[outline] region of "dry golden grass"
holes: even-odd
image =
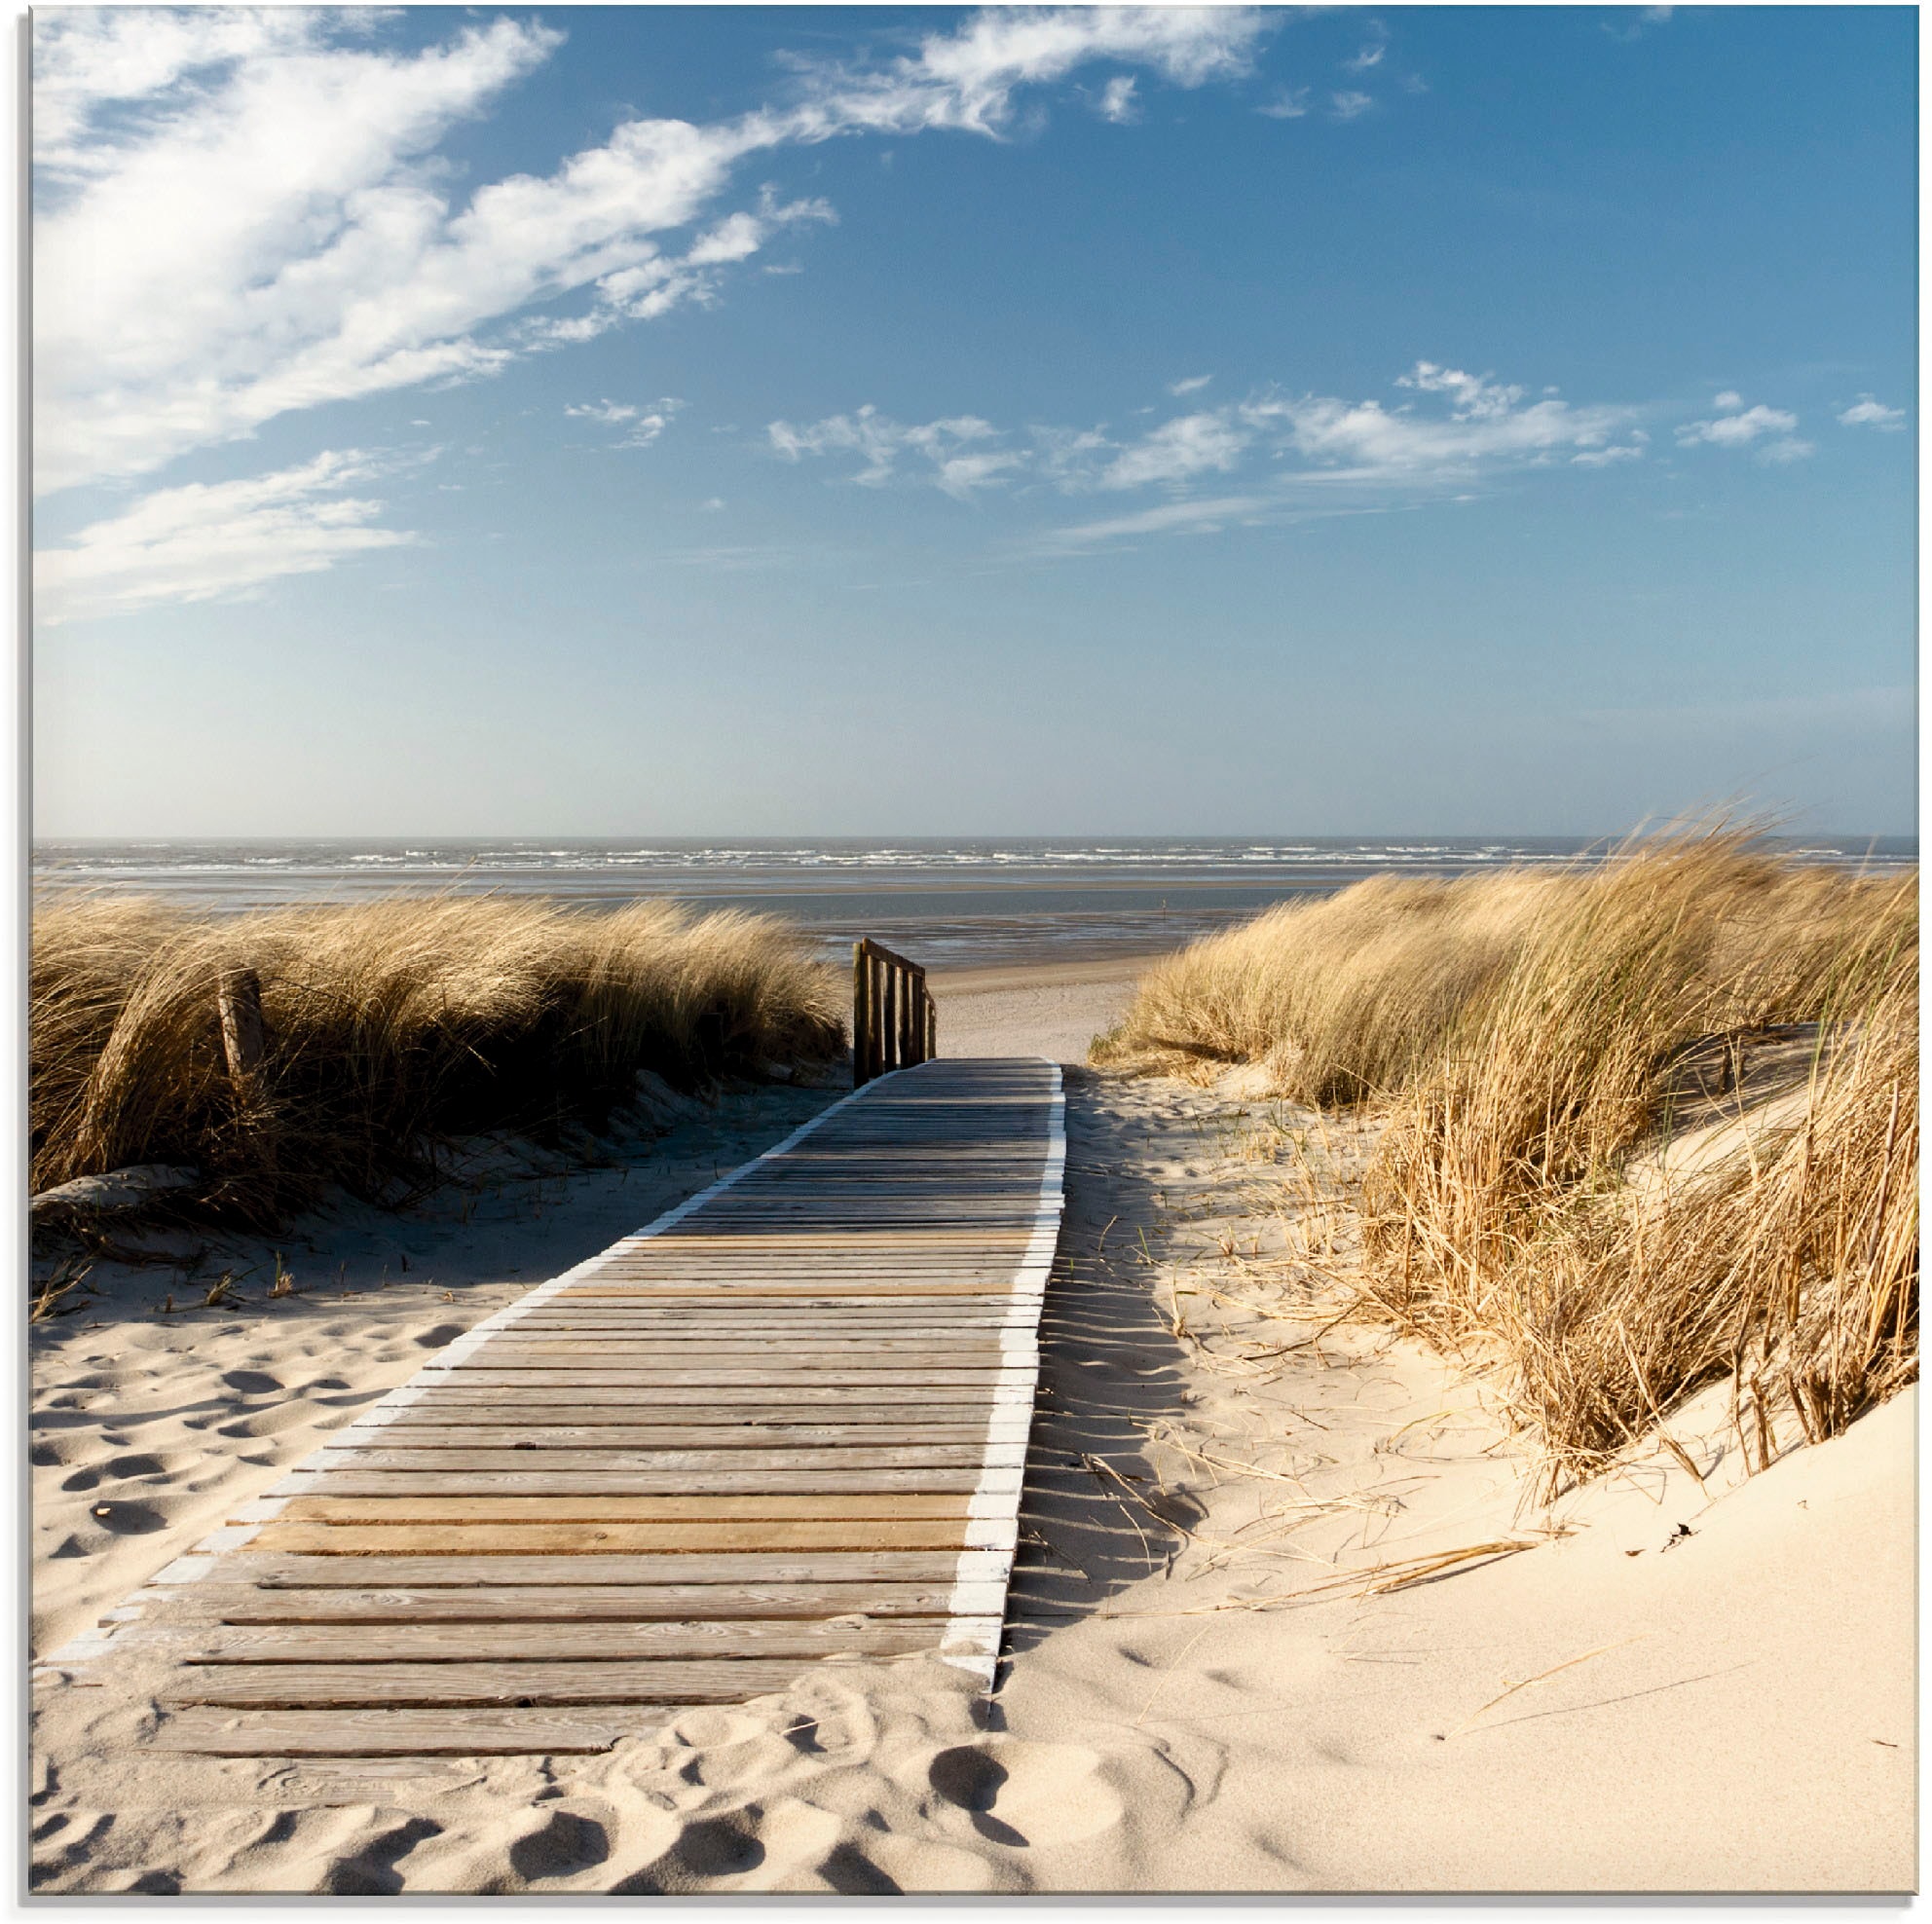
[[[1388,1313],[1446,1346],[1478,1342],[1508,1360],[1518,1413],[1538,1427],[1560,1472],[1588,1474],[1699,1386],[1729,1376],[1746,1452],[1764,1461],[1781,1409],[1794,1411],[1809,1436],[1830,1435],[1915,1372],[1917,1250],[1916,878],[1871,878],[1791,863],[1728,827],[1633,841],[1601,865],[1481,875],[1448,883],[1377,881],[1309,906],[1289,906],[1177,955],[1153,974],[1102,1058],[1147,1068],[1265,1060],[1284,1092],[1312,1103],[1369,1102],[1384,1128],[1362,1188],[1366,1290]],[[1714,1153],[1687,1175],[1656,1155],[1691,1058],[1742,1047],[1769,1025],[1808,1025],[1817,1042],[1808,1085],[1774,1113],[1734,1096],[1728,1154]]]
[[[493,1128],[543,1134],[573,1123],[601,1128],[646,1068],[686,1089],[769,1061],[828,1061],[843,1047],[838,980],[779,924],[734,912],[695,918],[655,904],[600,915],[540,902],[447,897],[209,917],[137,901],[70,894],[36,903],[30,980],[30,1118],[33,1189],[136,1163],[182,1164],[204,1172],[203,1200],[264,1223],[315,1200],[330,1183],[388,1199],[433,1182],[439,1143]],[[232,970],[253,970],[260,979],[267,1053],[251,1087],[238,1089],[228,1073],[218,1028],[217,984]]]

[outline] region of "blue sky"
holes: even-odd
[[[1608,832],[1740,794],[1823,830],[1902,832],[1914,824],[1916,16],[1906,8],[1150,10],[538,9],[320,14],[54,9],[35,15],[36,832],[43,835]]]

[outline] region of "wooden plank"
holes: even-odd
[[[832,1654],[897,1655],[937,1647],[947,1635],[944,1611],[928,1618],[904,1617],[875,1622],[866,1619],[579,1621],[529,1619],[515,1621],[363,1622],[349,1626],[305,1625],[212,1627],[182,1649],[182,1662],[209,1666],[302,1663],[339,1665],[470,1662],[522,1663],[774,1658],[812,1662]]]
[[[246,1712],[184,1709],[167,1715],[150,1743],[161,1751],[207,1756],[400,1758],[592,1754],[607,1751],[622,1738],[644,1733],[674,1714],[671,1708],[625,1705],[600,1715],[597,1711],[355,1710]]]
[[[962,1518],[821,1520],[754,1518],[744,1520],[540,1523],[361,1524],[272,1521],[261,1526],[252,1542],[267,1551],[344,1557],[420,1555],[552,1554],[566,1557],[595,1553],[756,1552],[774,1554],[820,1551],[962,1550],[967,1547],[967,1522]]]
[[[302,1471],[505,1473],[509,1474],[584,1472],[664,1474],[738,1471],[762,1474],[830,1471],[939,1470],[982,1467],[987,1458],[985,1445],[915,1443],[867,1446],[847,1441],[842,1447],[800,1449],[740,1447],[729,1449],[592,1450],[577,1448],[491,1449],[456,1440],[443,1448],[373,1446],[318,1453],[303,1462]]]
[[[873,1496],[601,1496],[580,1502],[530,1496],[457,1498],[399,1496],[296,1496],[285,1500],[276,1520],[299,1523],[400,1525],[414,1523],[528,1523],[548,1526],[564,1523],[776,1521],[831,1522],[846,1518],[879,1518],[900,1521],[932,1518],[963,1518],[969,1510],[964,1497],[890,1492]]]
[[[531,1663],[313,1664],[185,1666],[157,1697],[163,1707],[197,1706],[278,1709],[374,1708],[537,1708],[576,1705],[665,1705],[742,1702],[748,1697],[783,1689],[799,1679],[798,1660],[751,1657],[739,1659]]]
[[[563,1367],[600,1355],[628,1364],[634,1359],[675,1358],[682,1364],[708,1364],[713,1357],[745,1360],[745,1337],[673,1332],[640,1337],[614,1332],[531,1335],[515,1324],[493,1337],[477,1354],[527,1361],[557,1358]],[[835,1336],[814,1332],[787,1332],[782,1347],[788,1368],[838,1367],[873,1358],[890,1359],[892,1366],[915,1369],[929,1366],[950,1368],[985,1363],[996,1366],[1003,1350],[999,1340],[981,1331],[945,1344],[933,1337]]]
[[[634,1388],[647,1392],[684,1388],[705,1390],[733,1388],[757,1393],[765,1400],[779,1400],[797,1390],[815,1395],[842,1390],[887,1390],[902,1401],[928,1388],[988,1388],[1003,1372],[999,1360],[949,1368],[929,1367],[902,1371],[885,1364],[870,1369],[842,1366],[820,1369],[786,1366],[769,1369],[691,1366],[584,1367],[577,1369],[533,1364],[525,1368],[498,1367],[480,1356],[474,1363],[460,1363],[440,1373],[452,1388],[554,1388],[579,1391],[597,1388]]]
[[[265,1589],[403,1587],[462,1588],[502,1584],[652,1586],[669,1582],[685,1586],[756,1584],[811,1586],[851,1582],[933,1584],[954,1582],[958,1565],[957,1551],[868,1551],[787,1554],[774,1551],[713,1554],[428,1555],[382,1555],[353,1558],[267,1552],[256,1543],[220,1560],[235,1580]]]
[[[350,1435],[380,1437],[397,1449],[619,1449],[623,1451],[726,1451],[782,1449],[918,1449],[927,1442],[934,1449],[966,1449],[985,1437],[986,1410],[974,1410],[967,1421],[954,1418],[925,1422],[907,1414],[873,1424],[829,1424],[822,1409],[796,1416],[763,1416],[736,1424],[707,1424],[698,1410],[686,1410],[688,1421],[641,1422],[634,1407],[616,1411],[604,1423],[591,1411],[579,1422],[489,1422],[471,1403],[431,1411],[414,1403],[404,1413],[410,1420],[368,1429],[332,1429],[322,1448],[335,1450]]]
[[[748,1387],[689,1385],[627,1386],[635,1394],[630,1401],[619,1400],[616,1393],[626,1386],[580,1386],[574,1397],[569,1386],[551,1383],[499,1383],[486,1380],[427,1385],[408,1407],[413,1420],[423,1410],[463,1407],[512,1411],[538,1408],[569,1412],[587,1422],[590,1408],[617,1410],[625,1421],[671,1422],[671,1412],[687,1408],[716,1416],[726,1409],[761,1420],[796,1412],[800,1420],[822,1421],[828,1408],[848,1408],[856,1401],[853,1388],[804,1384]],[[949,1410],[948,1422],[961,1421],[960,1412],[988,1409],[993,1377],[972,1382],[921,1387],[882,1384],[867,1387],[868,1420],[873,1423],[901,1422],[919,1414]]]
[[[499,1492],[542,1498],[672,1498],[687,1494],[694,1503],[711,1497],[733,1499],[825,1497],[828,1506],[851,1496],[971,1496],[984,1475],[980,1467],[805,1470],[478,1470],[448,1465],[429,1471],[365,1470],[328,1466],[290,1472],[309,1495],[331,1498],[488,1498]],[[567,1500],[566,1513],[577,1506]]]
[[[425,1386],[407,1405],[395,1406],[395,1422],[412,1425],[470,1422],[481,1427],[513,1425],[534,1436],[539,1428],[573,1426],[698,1429],[713,1433],[742,1424],[755,1441],[762,1432],[832,1427],[841,1399],[848,1408],[855,1402],[850,1392],[788,1389],[782,1402],[751,1401],[744,1392],[662,1388],[627,1398],[618,1390],[586,1391],[575,1403],[546,1387],[493,1388]],[[889,1430],[915,1435],[965,1428],[979,1433],[995,1401],[1011,1402],[1017,1384],[992,1400],[986,1389],[941,1388],[907,1400],[888,1395],[868,1396],[843,1427],[862,1434]],[[365,1427],[344,1424],[340,1432]]]
[[[887,1582],[576,1584],[510,1583],[434,1588],[299,1588],[209,1581],[188,1587],[182,1600],[184,1617],[232,1625],[619,1622],[636,1623],[716,1620],[731,1623],[840,1617],[926,1619],[947,1617],[956,1586],[949,1580],[927,1584]]]

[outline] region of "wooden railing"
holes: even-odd
[[[928,989],[924,969],[867,938],[854,945],[854,1087],[858,1087],[889,1071],[927,1061],[937,1054],[937,1008]]]

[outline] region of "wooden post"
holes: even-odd
[[[875,947],[870,948],[868,1080],[875,1078],[882,1070],[882,1018],[884,1002],[884,966]]]
[[[884,999],[881,1025],[883,1067],[887,1072],[900,1066],[897,1056],[897,1027],[901,971],[896,966],[889,964],[885,973]]]
[[[217,985],[217,1004],[224,1059],[229,1077],[241,1093],[249,1093],[265,1050],[260,978],[255,971],[246,968],[223,971]]]
[[[925,1002],[925,1028],[924,1043],[925,1060],[937,1059],[937,1018],[936,1003],[928,990]]]
[[[867,944],[863,940],[853,945],[853,1079],[855,1089],[867,1081],[866,1069],[868,996]]]

